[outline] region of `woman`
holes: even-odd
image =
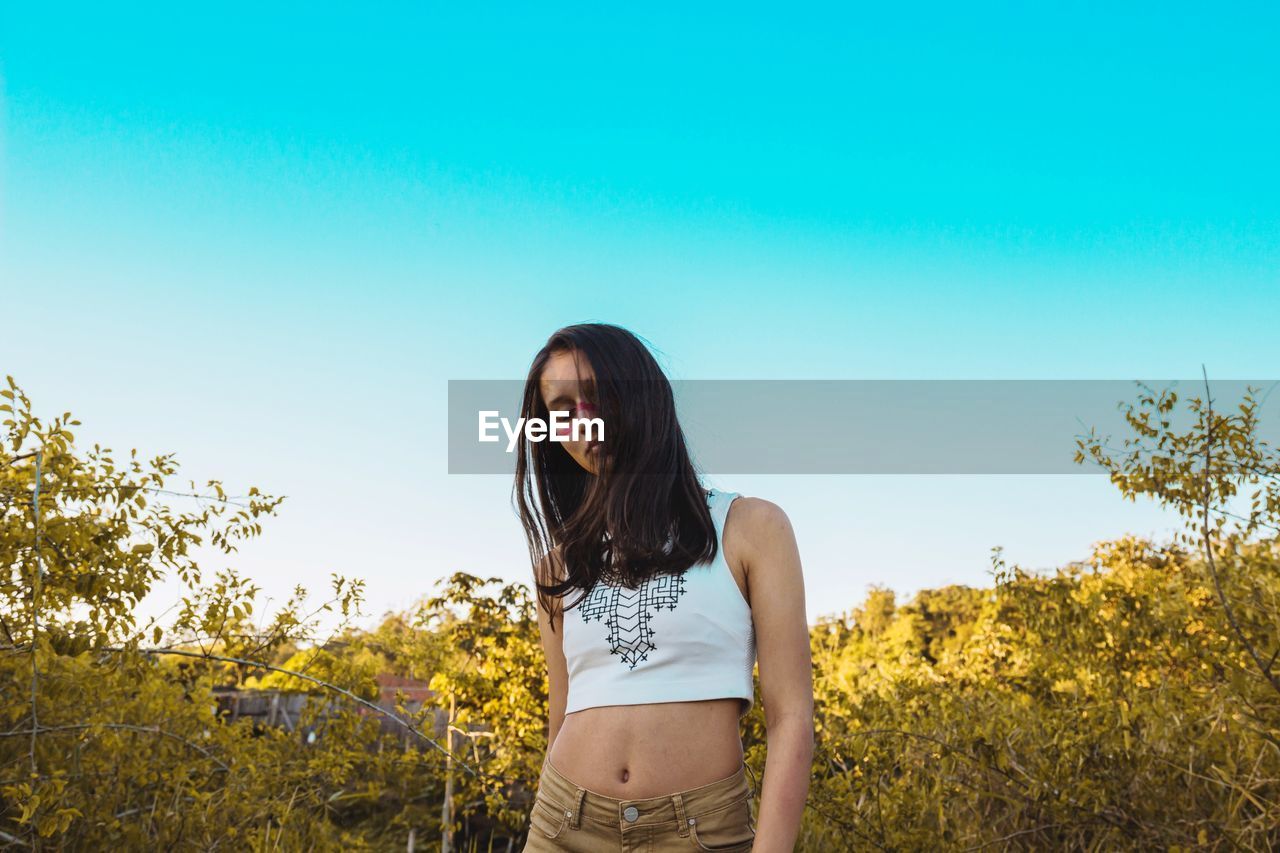
[[[521,415],[552,423],[551,440],[529,441],[520,433],[515,495],[529,543],[538,592],[539,625],[549,676],[548,746],[531,814],[526,851],[794,850],[808,788],[813,749],[813,689],[802,571],[794,534],[785,512],[766,500],[701,487],[686,447],[669,382],[644,344],[626,329],[606,324],[580,324],[558,330],[535,357],[526,383]],[[768,753],[757,818],[752,813],[754,790],[747,779],[739,722],[754,702],[752,671],[757,657],[768,732]]]

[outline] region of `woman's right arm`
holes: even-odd
[[[563,613],[557,613],[555,617],[555,631],[551,630],[551,617],[538,603],[538,622],[541,640],[547,667],[549,688],[548,699],[548,729],[547,748],[548,754],[562,725],[567,701],[567,689],[568,683],[567,666],[563,652],[562,640],[563,634]],[[561,574],[556,572],[557,578]]]

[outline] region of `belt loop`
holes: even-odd
[[[570,823],[571,828],[575,830],[580,829],[583,804],[586,794],[586,790],[578,785],[574,798],[574,801]]]
[[[688,837],[689,833],[689,822],[686,816],[683,799],[680,793],[676,793],[671,796],[676,810],[678,834],[682,837]]]
[[[743,765],[750,774],[752,779],[752,793],[758,797],[759,795],[758,791],[759,787],[759,783],[754,771],[744,760]]]

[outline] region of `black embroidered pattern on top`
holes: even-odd
[[[620,660],[632,669],[657,647],[653,642],[654,633],[650,624],[653,613],[666,608],[672,612],[685,590],[685,578],[681,575],[667,575],[650,577],[636,590],[598,582],[579,606],[584,623],[602,619],[609,629],[608,640],[612,654],[620,655]]]

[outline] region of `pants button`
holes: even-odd
[[[639,812],[637,808],[633,806],[628,806],[623,813],[623,817],[629,822],[634,822],[638,817]]]

